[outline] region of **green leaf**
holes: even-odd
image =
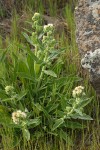
[[[73,114],[72,113],[71,118],[76,119],[89,120],[93,120],[90,116],[85,114],[84,112],[81,117],[79,114]]]
[[[68,75],[65,77],[61,77],[56,79],[56,82],[58,86],[58,88],[60,88],[66,85],[67,86],[68,84],[68,88],[69,87],[71,83],[75,82],[80,80],[81,79],[74,75]]]
[[[23,31],[24,29],[27,33],[32,34],[32,31],[30,31],[27,29],[23,28]],[[31,25],[32,25],[32,24],[31,23]]]
[[[11,128],[15,128],[18,129],[16,128],[21,129],[22,127],[22,126],[18,124],[14,124],[12,121],[7,124],[6,125],[7,127]]]
[[[23,32],[24,33],[22,33],[25,38],[27,41],[29,43],[34,46],[33,42],[32,41],[28,35],[29,34],[27,34]]]
[[[4,90],[0,90],[0,99],[6,99],[7,97],[6,92]]]
[[[90,99],[89,98],[81,100],[79,104],[78,103],[77,108],[83,108],[91,102],[92,98]]]
[[[41,63],[41,59],[40,61],[39,58],[33,53],[35,52],[31,50],[30,47],[27,46],[27,50],[26,48],[28,54],[32,60],[39,64]]]
[[[42,106],[38,103],[35,103],[34,106],[40,111],[42,111],[43,110]]]
[[[11,117],[8,112],[8,108],[7,108],[4,106],[0,105],[0,124],[2,124],[6,125],[10,124],[11,120]]]
[[[60,116],[58,117],[63,117],[65,115],[64,111],[57,110],[56,113]]]
[[[24,78],[30,80],[34,82],[35,81],[34,77],[29,74],[25,72],[17,72],[17,75],[21,77],[22,78]]]
[[[34,114],[35,112],[38,116],[40,112],[44,110],[43,109],[42,106],[38,103],[33,103],[33,106]]]
[[[13,143],[13,148],[12,146],[13,149],[20,144],[20,143],[22,139],[22,137],[18,137],[18,135],[16,136],[14,136]]]
[[[6,56],[7,50],[5,50],[0,57],[0,62],[4,61],[4,60]]]
[[[26,59],[24,57],[24,60],[19,60],[18,63],[18,71],[16,72],[23,72],[27,74],[30,74],[29,69],[28,63]]]
[[[35,56],[34,52],[29,52],[31,53],[28,53],[32,59],[38,63],[38,64],[42,62],[38,59],[39,58]],[[30,49],[30,51],[31,51],[31,50]]]
[[[46,118],[50,119],[50,116],[48,112],[44,109],[43,108],[43,112]]]
[[[24,128],[23,131],[23,136],[28,142],[30,139],[30,133],[28,129]]]
[[[47,131],[47,133],[52,135],[57,136],[58,134],[54,132],[51,132]]]
[[[6,102],[13,101],[14,98],[5,98],[7,99],[3,99],[2,102]]]
[[[12,54],[15,60],[18,61],[18,57],[13,51]]]
[[[3,113],[1,114],[6,113],[9,111],[9,110],[7,106],[0,105],[0,114]]]
[[[57,75],[55,74],[56,73],[51,70],[44,70],[43,72],[46,74],[51,76],[57,78]]]
[[[34,134],[32,134],[32,137],[34,137],[34,139],[39,139],[40,137],[43,138],[45,133],[42,131],[34,131]]]
[[[58,134],[60,138],[61,139],[65,140],[67,144],[73,146],[73,143],[71,139],[67,133],[68,132],[66,132],[61,129],[62,130],[58,131]]]
[[[52,131],[53,131],[59,127],[60,125],[64,123],[64,119],[62,118],[56,120],[54,125],[53,126]]]
[[[83,115],[81,110],[79,109],[75,109],[73,110],[81,116]]]
[[[77,122],[72,121],[68,121],[68,120],[64,123],[64,127],[74,129],[81,129],[86,128],[86,126]]]
[[[25,95],[26,97],[26,95],[28,91],[23,91],[18,95],[17,100],[18,101],[20,101]]]
[[[40,118],[34,118],[36,119],[32,119],[28,120],[27,124],[28,126],[33,125],[34,125],[34,127],[38,126],[41,122]]]
[[[50,104],[46,107],[47,112],[49,112],[49,113],[54,110],[58,108],[57,107],[60,105],[58,104],[52,104],[54,103]]]
[[[68,137],[67,132],[65,132],[61,129],[59,133],[60,138],[66,141],[67,139],[67,135]]]

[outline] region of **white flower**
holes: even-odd
[[[27,114],[26,113],[21,111],[22,110],[17,110],[17,111],[12,113],[12,119],[15,124],[19,124],[20,122],[21,121],[27,117]]]
[[[8,95],[14,91],[14,87],[12,86],[6,86],[5,89],[6,94],[8,94]]]
[[[44,25],[44,29],[48,28],[49,27],[53,27],[53,24],[46,24],[48,25]]]
[[[49,25],[44,25],[44,32],[49,32],[53,30],[54,26],[53,24],[47,24]]]
[[[72,94],[74,98],[78,97],[83,94],[84,87],[83,86],[79,86],[77,87],[73,90]]]

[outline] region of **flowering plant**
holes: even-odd
[[[31,35],[24,33],[23,34],[25,38],[29,44],[19,45],[19,52],[15,53],[11,51],[10,54],[12,62],[12,64],[8,61],[6,56],[10,53],[7,50],[3,55],[3,58],[1,62],[3,64],[5,64],[5,72],[4,77],[0,78],[1,82],[1,92],[0,96],[1,100],[0,101],[2,112],[6,117],[1,117],[2,121],[0,122],[4,125],[13,127],[15,130],[19,128],[22,132],[24,138],[28,140],[32,137],[36,136],[38,138],[47,134],[55,135],[65,140],[67,139],[65,128],[81,128],[84,126],[79,123],[70,119],[77,119],[92,120],[92,118],[84,113],[84,107],[92,100],[86,97],[84,90],[84,87],[80,86],[76,87],[72,92],[72,90],[76,81],[80,80],[80,78],[74,75],[63,75],[64,69],[62,69],[64,64],[63,56],[66,50],[62,49],[57,49],[59,46],[54,37],[54,28],[53,24],[49,24],[44,26],[42,21],[40,13],[35,13],[32,19],[33,21],[32,25],[33,31]]]

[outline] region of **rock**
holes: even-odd
[[[100,94],[100,0],[79,0],[78,6],[75,10],[75,14],[76,28],[76,38],[79,50],[82,60],[81,59],[81,64],[83,68],[88,69],[90,77],[90,81],[96,91],[99,96]]]

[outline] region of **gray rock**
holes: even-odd
[[[82,67],[88,70],[89,72],[91,84],[92,84],[98,95],[100,95],[100,0],[79,0],[78,5],[79,6],[75,9],[75,13],[76,31],[76,37],[78,46],[81,56],[82,59],[81,62]]]

